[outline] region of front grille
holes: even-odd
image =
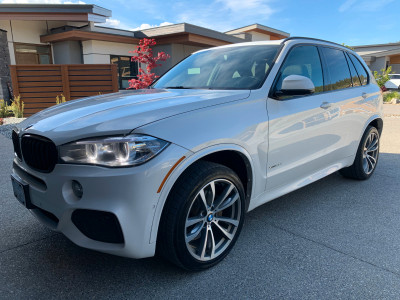
[[[14,148],[14,151],[17,156],[21,161],[22,159],[22,157],[20,143],[19,138],[17,133],[13,130],[12,133],[12,140]]]
[[[46,138],[40,136],[32,135],[24,135],[21,140],[21,145],[22,155],[24,160],[27,165],[33,169],[41,172],[50,173],[54,168],[57,162],[58,158],[57,148],[54,143],[50,140]]]

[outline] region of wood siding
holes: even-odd
[[[108,64],[81,64],[77,65],[10,65],[13,90],[14,96],[20,96],[25,105],[24,116],[29,116],[44,109],[56,104],[56,96],[64,95],[67,101],[94,95],[118,92],[118,85],[116,65]]]

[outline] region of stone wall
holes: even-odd
[[[11,87],[11,81],[9,65],[10,65],[10,56],[8,47],[7,32],[4,30],[0,30],[0,99],[5,99],[3,100],[9,101],[10,99],[10,95],[8,87],[8,83]]]

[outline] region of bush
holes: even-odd
[[[14,99],[11,105],[11,109],[13,112],[15,117],[18,118],[23,118],[24,106],[24,102],[20,100],[20,96],[16,96],[18,97],[14,97]]]
[[[12,115],[12,111],[11,106],[7,105],[7,104],[4,100],[0,100],[0,118],[4,118],[8,117]]]
[[[386,69],[381,69],[381,73],[379,73],[376,71],[373,72],[373,74],[377,82],[377,83],[381,89],[383,88],[386,82],[390,80],[389,75],[390,74],[392,73],[392,69],[391,66]]]
[[[386,102],[390,102],[394,99],[400,99],[400,93],[395,91],[390,92],[386,93],[383,96],[383,101]]]

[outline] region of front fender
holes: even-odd
[[[223,151],[227,150],[236,151],[244,155],[248,160],[251,166],[252,174],[253,178],[255,177],[253,162],[248,152],[242,147],[236,144],[216,144],[218,145],[209,146],[198,151],[187,157],[180,162],[177,166],[169,175],[162,188],[160,192],[160,196],[154,214],[150,238],[150,243],[155,243],[157,238],[158,229],[163,209],[169,194],[173,186],[177,180],[185,170],[195,162],[208,155],[216,152]],[[252,195],[254,194],[255,184],[255,179],[252,184]]]

